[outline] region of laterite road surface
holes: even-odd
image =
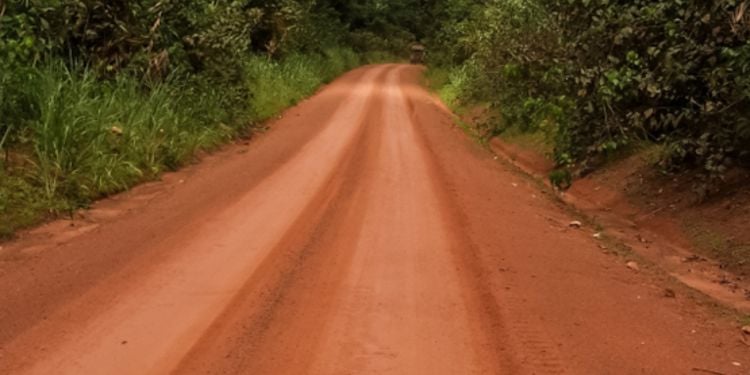
[[[624,258],[604,253],[589,228],[569,229],[570,217],[536,186],[467,138],[453,123],[450,115],[420,84],[421,69],[408,65],[369,66],[346,74],[272,124],[270,130],[250,142],[234,145],[187,169],[98,204],[87,214],[32,230],[0,249],[0,374],[633,374],[750,373],[750,353],[730,320],[701,304],[702,298],[682,289],[671,299],[672,281],[644,265],[639,273],[624,266]]]

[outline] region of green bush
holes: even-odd
[[[471,100],[471,96],[468,91],[472,88],[466,71],[469,64],[455,67],[445,68],[431,68],[427,73],[427,78],[432,88],[436,90],[438,95],[444,103],[454,110],[459,110],[461,106],[462,101],[467,101]]]
[[[750,139],[743,130],[748,124],[747,107],[750,103],[744,76],[750,66],[750,57],[746,53],[750,31],[747,19],[740,15],[742,1],[726,0],[707,3],[700,1],[639,1],[623,3],[600,1],[557,2],[553,15],[561,26],[571,22],[578,28],[563,27],[568,58],[574,65],[569,84],[578,93],[579,125],[571,130],[572,143],[570,147],[574,155],[586,155],[629,143],[634,139],[645,138],[666,143],[672,151],[666,160],[670,166],[698,167],[705,171],[708,178],[719,178],[731,166],[742,160],[750,149]]]
[[[750,93],[748,89],[750,66],[750,17],[747,1],[649,0],[622,1],[600,0],[497,0],[474,6],[482,10],[471,12],[470,20],[452,20],[457,29],[440,33],[445,39],[435,41],[450,55],[440,57],[440,61],[459,61],[468,66],[477,66],[478,79],[466,80],[460,76],[452,77],[450,85],[469,85],[467,93],[479,94],[503,115],[493,134],[501,133],[507,127],[546,132],[555,142],[555,158],[560,165],[587,169],[605,156],[641,140],[663,143],[668,151],[662,165],[675,169],[689,168],[703,171],[703,187],[714,184],[733,165],[750,165]],[[463,0],[451,0],[470,10]]]

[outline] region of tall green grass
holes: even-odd
[[[245,61],[244,81],[225,87],[205,83],[200,77],[188,80],[176,78],[151,86],[124,74],[113,80],[102,80],[89,70],[70,68],[61,63],[51,63],[43,67],[24,71],[26,80],[0,79],[0,99],[7,100],[0,108],[0,152],[13,156],[0,162],[0,238],[45,217],[85,206],[95,199],[125,190],[141,181],[157,178],[163,171],[175,169],[192,159],[197,151],[214,148],[313,93],[319,85],[360,64],[359,56],[347,49],[330,49],[321,54],[303,55],[297,53],[277,62],[257,55]]]
[[[309,55],[293,54],[280,61],[276,61],[260,56],[256,56],[249,60],[246,66],[246,73],[251,91],[250,107],[254,118],[260,120],[268,119],[286,108],[295,104],[300,100],[312,94],[321,83],[327,83],[343,72],[359,64],[360,59],[353,51],[346,49],[331,49],[322,54]]]
[[[460,66],[452,67],[448,68],[435,66],[431,66],[426,73],[426,78],[429,82],[430,87],[434,89],[443,102],[455,111],[459,112],[464,109],[462,100],[467,100],[473,98],[472,86],[473,72],[468,64]]]
[[[34,163],[37,169],[36,177],[47,198],[64,197],[73,200],[74,204],[86,202],[91,199],[123,190],[142,179],[155,177],[164,170],[176,168],[198,149],[215,144],[230,135],[228,129],[218,126],[212,126],[191,115],[195,109],[187,105],[178,85],[167,83],[148,89],[132,78],[122,77],[114,81],[101,81],[88,71],[75,72],[61,65],[51,65],[40,70],[35,85],[34,99],[39,112],[39,118],[28,123],[33,137]]]

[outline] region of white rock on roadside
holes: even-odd
[[[569,227],[573,228],[578,229],[582,227],[582,223],[580,221],[574,220],[576,221],[572,221],[569,223]]]
[[[638,263],[637,263],[634,261],[630,261],[626,263],[626,266],[630,269],[635,271],[639,271],[640,270],[639,267]]]

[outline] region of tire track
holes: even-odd
[[[284,241],[273,250],[271,255],[245,285],[234,300],[175,370],[174,374],[217,373],[299,374],[304,373],[314,357],[326,320],[331,313],[344,275],[351,261],[352,253],[341,249],[354,242],[362,224],[361,214],[373,168],[373,153],[378,147],[378,122],[382,108],[382,83],[391,68],[379,74],[376,80],[378,87],[369,101],[362,119],[361,129],[326,186],[310,204],[289,231]]]
[[[543,331],[536,328],[543,324],[533,324],[517,297],[502,298],[494,292],[503,288],[493,282],[492,273],[487,267],[491,265],[480,259],[479,248],[465,230],[468,226],[466,214],[456,202],[452,193],[458,190],[451,182],[443,168],[439,163],[434,150],[422,133],[428,130],[423,127],[417,133],[418,144],[428,160],[434,186],[433,190],[440,196],[444,210],[445,227],[451,230],[455,243],[452,247],[454,257],[460,269],[467,294],[467,305],[473,306],[474,316],[481,316],[480,325],[476,330],[476,335],[484,338],[484,348],[488,358],[495,357],[497,361],[497,373],[524,374],[565,374],[564,364],[555,343],[546,336]],[[432,100],[421,86],[405,84],[402,87],[412,123],[419,124],[421,120],[416,115],[418,106],[432,105]],[[513,283],[504,286],[514,288]],[[405,83],[409,79],[402,78]]]
[[[486,374],[499,372],[495,359],[488,355],[478,322],[486,318],[466,303],[464,296],[467,292],[459,280],[461,276],[451,256],[451,247],[455,245],[451,230],[445,227],[442,203],[437,197],[424,155],[416,144],[416,130],[409,117],[408,108],[401,89],[400,73],[404,68],[389,73],[380,152],[377,157],[379,174],[372,184],[371,202],[364,214],[365,219],[359,239],[353,246],[356,252],[337,311],[329,323],[325,340],[310,373],[323,374],[455,374]]]

